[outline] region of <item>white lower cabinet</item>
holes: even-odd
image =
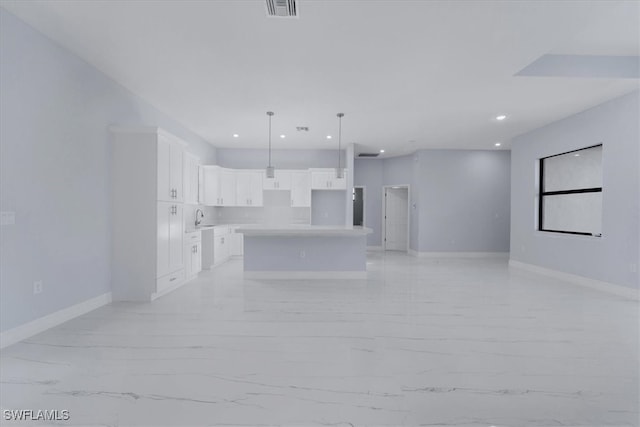
[[[196,231],[185,234],[184,254],[185,260],[185,275],[187,280],[195,278],[202,269],[202,235],[201,231]]]
[[[178,286],[185,281],[185,269],[180,269],[180,270],[164,276],[158,278],[156,282],[156,290],[155,294],[158,296],[169,290]]]
[[[214,228],[214,247],[213,251],[214,259],[214,265],[218,265],[228,260],[230,256],[230,243],[229,239],[230,233],[230,228],[227,226],[219,226]]]
[[[237,227],[231,227],[229,238],[230,242],[230,257],[239,257],[243,256],[243,244],[244,242],[243,238],[243,234],[235,232]]]
[[[183,222],[183,204],[167,202],[158,202],[157,217],[157,278],[174,272],[184,267],[183,246],[183,237],[184,233]]]

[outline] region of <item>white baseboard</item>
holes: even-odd
[[[93,298],[47,315],[1,333],[0,336],[0,348],[4,348],[23,340],[82,315],[108,304],[112,302],[112,294],[109,292]]]
[[[514,260],[509,260],[509,267],[523,270],[548,276],[557,279],[604,292],[632,300],[640,300],[638,290],[636,290],[622,286],[577,275],[546,268],[539,266]]]
[[[368,251],[382,251],[382,246],[367,246],[366,249]]]
[[[287,280],[300,280],[337,279],[366,279],[367,275],[366,271],[245,271],[243,276],[247,279],[264,279]]]
[[[502,258],[506,259],[509,255],[509,252],[419,252],[412,249],[409,249],[408,253],[413,256],[417,257],[426,258]]]

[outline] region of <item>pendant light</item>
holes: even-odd
[[[269,178],[274,178],[275,176],[275,169],[271,164],[271,119],[274,114],[274,112],[269,111],[266,113],[269,117],[269,153],[268,151],[269,158],[268,165],[266,168],[266,177]]]
[[[341,180],[344,176],[344,172],[342,167],[341,166],[341,126],[342,118],[344,115],[344,113],[338,113],[337,116],[339,120],[338,146],[338,166],[336,169],[336,178]]]

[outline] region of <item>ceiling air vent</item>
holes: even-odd
[[[291,17],[298,18],[297,0],[266,0],[267,13],[269,17]]]
[[[370,157],[375,157],[379,156],[379,153],[360,153],[359,152],[358,157],[367,157],[372,158]]]

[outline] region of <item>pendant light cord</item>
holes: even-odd
[[[337,116],[339,119],[339,135],[338,139],[339,143],[338,154],[338,169],[341,169],[341,124],[342,118],[344,115],[344,113],[338,113]]]
[[[271,119],[274,114],[274,113],[269,111],[267,114],[269,117],[269,151],[268,155],[269,157],[268,166],[271,167],[271,136],[272,130]]]

